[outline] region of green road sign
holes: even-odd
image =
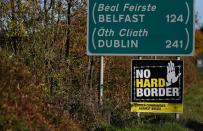
[[[88,9],[88,38],[87,51],[88,55],[107,55],[111,56],[115,55],[119,55],[123,56],[128,55],[155,55],[176,56],[193,55],[194,51],[194,0],[89,0]]]

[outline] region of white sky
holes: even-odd
[[[203,25],[203,0],[195,0],[195,4],[196,2],[195,6],[196,12],[198,12],[200,23],[202,23]]]

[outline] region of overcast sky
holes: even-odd
[[[200,23],[203,23],[203,0],[195,0],[196,4],[195,3],[196,10],[198,13],[200,19]]]

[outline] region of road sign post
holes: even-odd
[[[100,105],[103,105],[103,95],[104,81],[104,58],[105,57],[101,56],[100,70]]]
[[[148,0],[146,1],[140,0],[90,0],[88,6],[88,30],[87,53],[90,55],[99,55],[103,56],[106,55],[113,56],[117,55],[124,56],[134,55],[145,56],[153,55],[155,56],[159,55],[172,56],[176,56],[193,55],[194,47],[194,10],[194,0]]]

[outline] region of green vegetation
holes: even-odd
[[[202,78],[203,78],[203,68],[199,68],[201,69],[198,69],[198,71]]]
[[[110,128],[108,128],[105,130],[110,131],[114,130],[119,131],[174,131],[174,128],[177,131],[186,131],[186,129],[179,124],[177,123],[169,122],[165,122],[167,123],[159,124],[151,124],[147,123],[149,124],[146,123],[141,125],[136,126],[138,127],[132,128],[126,128],[120,129],[112,127]]]
[[[126,127],[120,128],[113,126],[106,128],[106,130],[111,131],[109,130],[124,131],[174,131],[174,129],[177,131],[186,131],[189,129],[200,131],[203,129],[203,102],[202,104],[203,98],[203,82],[200,83],[190,88],[184,99],[184,113],[180,115],[182,116],[178,122],[175,118],[175,114],[146,114],[148,113],[141,114],[141,118],[136,119],[131,121],[136,123],[127,128]]]
[[[187,95],[185,97],[185,108],[183,118],[186,119],[192,120],[195,121],[203,122],[203,101],[202,103],[203,99],[203,82],[201,82],[201,83],[191,88]]]

